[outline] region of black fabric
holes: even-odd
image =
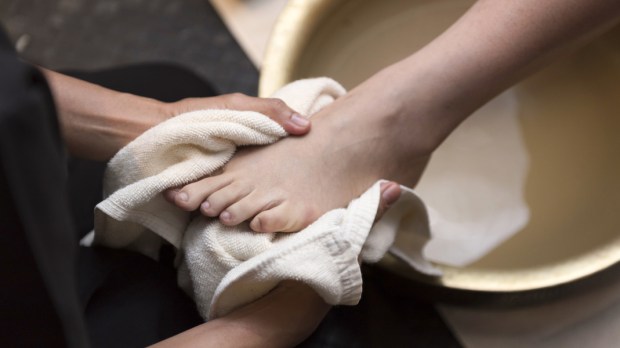
[[[159,262],[129,251],[100,248],[80,248],[79,261],[80,298],[85,307],[87,325],[93,345],[97,347],[142,347],[157,342],[193,327],[203,322],[198,313],[192,300],[176,286],[176,274],[171,257],[161,257]],[[205,97],[214,95],[213,89],[192,73],[177,66],[157,64],[147,64],[122,67],[94,72],[64,72],[69,75],[116,90],[170,102],[189,97]],[[69,197],[79,235],[83,236],[93,229],[93,209],[102,199],[102,181],[105,164],[71,157],[69,164]]]
[[[355,306],[337,306],[331,309],[316,331],[304,342],[298,347],[305,348],[321,348],[325,347],[336,348],[361,347],[408,347],[459,348],[461,345],[434,308],[434,303],[420,299],[415,292],[408,291],[412,286],[411,281],[391,275],[387,277],[390,281],[386,282],[386,272],[375,267],[364,265],[362,269],[364,278],[363,295],[359,304]]]
[[[92,71],[63,71],[65,74],[112,89],[123,92],[135,94],[167,102],[172,102],[191,97],[204,97],[217,95],[214,88],[191,71],[178,65],[167,63],[143,63]]]
[[[102,248],[82,248],[79,266],[81,278],[81,299],[85,305],[86,320],[91,341],[95,347],[145,347],[189,329],[203,322],[197,312],[193,301],[178,288],[176,282],[176,270],[171,266],[163,265],[141,255],[125,251]]]
[[[6,346],[26,346],[53,347],[58,346],[83,347],[87,345],[87,337],[76,293],[75,262],[77,247],[67,200],[65,159],[58,133],[58,126],[50,93],[40,72],[17,59],[6,37],[0,34],[0,152],[0,230],[0,254],[2,258],[0,277],[3,283],[0,287],[1,343]]]
[[[80,248],[77,262],[77,239],[92,228],[92,209],[101,199],[101,179],[105,164],[70,158],[68,169],[50,92],[40,72],[17,59],[6,37],[0,34],[0,175],[0,280],[0,341],[3,346],[38,347],[88,347],[88,336],[95,347],[143,347],[188,329],[202,322],[192,301],[176,285],[176,276],[171,262],[160,263],[132,252],[99,248]],[[73,72],[74,76],[119,90],[168,101],[189,97],[208,96],[214,94],[211,87],[186,70],[175,66],[151,64],[137,67],[126,67],[93,73]]]

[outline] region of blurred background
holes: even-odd
[[[189,68],[211,83],[220,93],[241,92],[252,95],[257,93],[258,71],[247,57],[229,32],[209,1],[205,0],[185,0],[181,1],[153,0],[0,0],[0,20],[22,56],[29,61],[51,69],[95,69],[141,62],[173,62]]]

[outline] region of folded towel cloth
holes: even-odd
[[[161,194],[166,189],[186,184],[213,173],[231,158],[237,146],[270,144],[287,135],[279,125],[264,115],[255,112],[226,110],[202,110],[179,115],[149,130],[118,152],[110,162],[104,178],[104,201],[96,206],[94,243],[119,248],[130,248],[155,258],[164,239],[179,250],[178,284],[192,296],[205,319],[221,316],[264,295],[284,279],[292,279],[309,284],[328,304],[356,304],[360,298],[362,281],[358,259],[376,263],[393,243],[397,229],[408,230],[410,244],[419,258],[414,257],[413,266],[426,273],[437,271],[421,257],[421,250],[429,238],[428,219],[424,205],[411,190],[405,188],[400,200],[373,229],[373,224],[380,197],[379,181],[346,208],[331,210],[301,232],[289,234],[253,233],[246,223],[233,227],[224,226],[217,219],[191,215],[166,201]],[[293,82],[273,95],[304,115],[312,115],[346,92],[339,84],[327,77]]]

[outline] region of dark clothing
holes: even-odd
[[[62,149],[58,125],[50,92],[40,72],[18,60],[5,36],[0,34],[0,180],[0,257],[2,258],[0,276],[2,283],[0,287],[1,341],[7,345],[83,347],[87,345],[87,335],[77,297],[75,261],[77,254],[77,248],[71,215],[68,208],[66,180],[65,155]]]
[[[0,32],[0,255],[1,261],[0,282],[0,342],[1,346],[40,347],[86,347],[91,345],[102,347],[139,347],[154,343],[202,323],[192,301],[176,286],[175,272],[170,262],[156,262],[141,255],[126,251],[101,248],[78,248],[77,239],[92,229],[94,205],[101,200],[101,180],[105,164],[68,158],[59,135],[59,127],[51,94],[43,76],[38,70],[18,60],[7,38]],[[68,73],[75,76],[113,89],[168,101],[189,97],[212,96],[212,88],[184,69],[165,65],[143,65],[92,73]]]
[[[103,248],[81,248],[78,261],[80,300],[84,307],[87,326],[93,345],[97,347],[141,347],[157,342],[203,323],[193,302],[177,286],[171,247],[162,249],[159,262],[133,252]],[[69,75],[119,91],[131,93],[170,102],[187,97],[204,97],[216,95],[211,87],[188,71],[175,66],[155,64],[144,64],[137,66],[125,67],[90,73],[76,72],[64,72]],[[94,218],[94,206],[102,200],[102,183],[104,163],[71,158],[69,162],[69,199],[75,223],[80,237],[92,230]]]

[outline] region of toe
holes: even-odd
[[[174,203],[181,208],[188,211],[195,211],[208,196],[230,184],[231,179],[230,179],[222,175],[221,176],[207,177],[187,185],[180,189],[176,190],[174,197]]]
[[[224,225],[233,226],[251,218],[262,211],[273,208],[281,203],[277,201],[258,194],[254,191],[228,207],[220,214],[220,220]]]
[[[201,205],[200,210],[205,215],[213,217],[217,216],[225,209],[248,195],[251,191],[251,187],[245,185],[241,185],[236,183],[233,183],[211,194]]]
[[[176,204],[175,202],[176,196],[179,192],[179,188],[178,188],[174,187],[176,188],[171,188],[166,190],[163,192],[163,196],[169,203]]]
[[[319,217],[315,210],[305,206],[295,206],[289,203],[284,203],[271,209],[266,210],[256,215],[250,224],[251,229],[257,232],[296,232],[302,230]]]

